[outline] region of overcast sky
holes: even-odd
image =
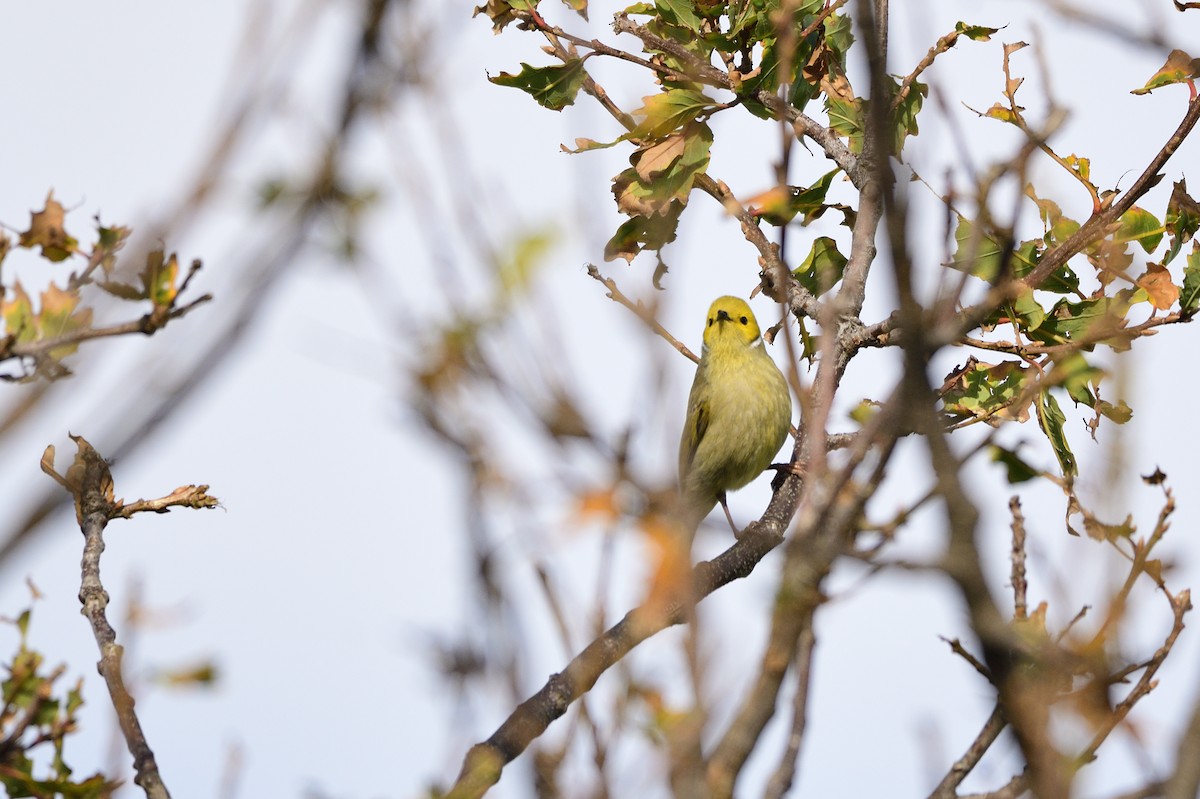
[[[311,787],[338,797],[416,797],[429,781],[451,779],[468,744],[487,736],[511,709],[498,701],[457,714],[427,659],[429,636],[450,636],[471,620],[461,514],[463,478],[404,405],[403,363],[412,362],[414,341],[392,314],[435,314],[438,259],[406,187],[403,157],[434,165],[441,135],[416,101],[363,135],[355,159],[360,176],[376,177],[386,194],[365,235],[371,269],[357,275],[312,252],[289,266],[237,351],[152,444],[113,469],[119,496],[158,496],[183,483],[210,483],[222,510],[142,518],[110,527],[103,569],[118,614],[135,578],[148,605],[170,615],[170,623],[138,634],[127,661],[136,676],[212,657],[222,672],[212,692],[144,688],[138,708],[167,783],[178,797],[214,797],[232,746],[241,747],[240,796],[298,796]],[[72,229],[86,230],[96,212],[107,222],[149,226],[191,182],[240,85],[237,48],[251,20],[244,3],[99,5],[45,0],[7,8],[1,95],[9,121],[0,137],[0,222],[19,231],[50,188],[69,209]],[[512,30],[497,38],[466,2],[426,0],[424,18],[438,38],[436,72],[448,116],[467,149],[463,163],[494,210],[491,234],[546,228],[557,236],[541,291],[566,321],[562,352],[606,429],[619,431],[639,409],[650,364],[667,362],[661,430],[645,435],[640,464],[668,479],[691,366],[646,337],[585,273],[618,220],[608,200],[608,179],[624,166],[627,150],[564,156],[557,145],[618,132],[587,100],[557,116],[485,76],[543,60],[535,37]],[[854,567],[842,567],[829,584],[834,601],[821,612],[811,720],[798,796],[922,796],[973,736],[992,706],[991,691],[937,639],[964,633],[963,610],[947,587],[922,576],[893,576],[860,587]],[[895,3],[890,71],[905,73],[957,19],[1009,28],[990,43],[964,43],[929,74],[978,158],[1001,157],[1012,140],[1000,124],[973,115],[999,99],[1001,41],[1043,41],[1054,95],[1074,113],[1060,135],[1065,151],[1089,156],[1100,187],[1127,186],[1184,113],[1185,89],[1129,96],[1164,59],[1049,17],[1035,3]],[[1181,560],[1175,588],[1196,584],[1196,471],[1184,412],[1194,395],[1194,329],[1180,325],[1142,343],[1120,364],[1134,420],[1122,430],[1128,486],[1106,484],[1113,443],[1092,445],[1077,422],[1070,435],[1084,466],[1084,491],[1125,495],[1148,529],[1159,497],[1130,477],[1161,467],[1182,499],[1167,549]],[[293,24],[313,37],[294,62],[298,84],[239,160],[238,179],[213,216],[167,247],[206,261],[200,289],[220,293],[236,277],[221,269],[265,232],[251,224],[255,185],[299,160],[328,124],[327,101],[344,69],[347,3],[311,3],[317,24],[293,23],[300,3],[272,3],[254,40],[266,49]],[[69,513],[61,513],[3,571],[0,613],[13,615],[27,604],[26,576],[46,595],[35,607],[31,643],[87,678],[85,728],[67,752],[78,776],[106,766],[111,717],[93,667],[96,646],[78,608],[80,537]],[[697,350],[703,309],[719,293],[746,294],[754,283],[753,253],[718,207],[700,198],[674,246],[663,323]],[[90,413],[120,414],[123,387],[85,373],[82,392],[57,401],[7,449],[0,476],[14,496],[45,487],[36,464],[47,442],[68,453],[68,430],[106,447]],[[761,648],[763,608],[772,598],[777,561],[769,558],[753,576],[708,602],[710,647],[749,653],[747,661],[719,659],[712,680],[734,701]],[[1149,745],[1168,739],[1195,693],[1200,646],[1190,629],[1135,722]],[[1062,497],[1043,490],[1030,499],[1034,575],[1047,560],[1074,563],[1087,580],[1113,580],[1113,566],[1061,531]],[[711,172],[744,196],[771,185],[769,159],[719,136]],[[168,359],[207,328],[204,308],[153,339],[95,344],[132,363],[141,357]],[[544,557],[559,575],[586,581],[598,542],[564,535],[545,541]],[[929,113],[909,159],[935,177],[954,151],[951,131]],[[1090,769],[1087,796],[1113,792],[1142,780],[1129,758]],[[527,693],[567,661],[547,630],[530,630],[536,664]],[[1087,214],[1087,197],[1044,162],[1035,175],[1077,219]],[[1161,215],[1170,182],[1196,165],[1200,144],[1181,147],[1146,207]],[[1007,566],[1006,518],[999,514],[983,531],[999,588]],[[597,59],[615,98],[628,104],[652,90]],[[606,265],[633,294],[650,297],[648,263]],[[1157,2],[1176,42],[1196,41],[1199,13],[1181,15]],[[889,364],[851,373],[852,394],[880,396]],[[1144,657],[1161,637],[1164,613],[1157,607],[1130,641]],[[1074,608],[1043,571],[1032,591],[1069,619]],[[914,526],[901,548],[916,555],[934,552],[939,530]],[[1021,63],[1031,114],[1042,108],[1033,52]],[[42,284],[32,261],[9,256],[4,277],[18,273],[30,291]],[[738,494],[734,513],[747,520],[762,507],[766,486]],[[981,790],[1006,781],[1011,763],[999,761],[968,784]],[[637,655],[648,671],[672,649],[666,635]],[[798,172],[815,179],[829,166],[797,149]],[[1095,11],[1141,18],[1128,2],[1091,2]],[[593,36],[618,7],[592,3]],[[426,172],[431,198],[456,176]],[[928,257],[940,254],[937,224],[930,222]],[[989,510],[1002,509],[1008,493],[981,498]],[[1016,433],[1037,448],[1040,435],[1030,424]],[[637,541],[623,541],[621,555],[636,564]],[[0,628],[0,653],[9,651],[16,633]],[[880,294],[867,313],[886,313],[888,296]],[[726,543],[713,535],[699,546],[714,550]],[[502,782],[494,796],[518,796]]]

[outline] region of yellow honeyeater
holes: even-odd
[[[724,505],[726,491],[744,487],[768,467],[788,435],[791,413],[791,397],[785,378],[765,349],[758,324],[748,304],[737,297],[723,296],[713,302],[708,312],[702,352],[689,397],[687,416],[680,443],[679,480],[690,527],[693,531],[719,501]]]

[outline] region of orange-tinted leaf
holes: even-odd
[[[148,253],[146,266],[141,274],[141,279],[145,294],[156,306],[165,307],[169,306],[173,303],[177,293],[178,261],[175,253],[164,259],[164,251],[160,249]]]
[[[684,154],[686,143],[685,137],[680,134],[675,134],[643,151],[635,166],[637,174],[645,181],[653,180],[666,171]]]
[[[620,515],[620,507],[617,496],[616,487],[612,485],[583,492],[577,498],[577,506],[580,516],[600,516],[609,521],[614,520]]]
[[[1151,263],[1144,274],[1136,280],[1137,285],[1145,290],[1152,305],[1159,310],[1169,310],[1180,296],[1180,288],[1173,283],[1169,271],[1162,265]]]
[[[1137,95],[1148,94],[1157,88],[1178,83],[1189,82],[1200,76],[1200,59],[1194,59],[1184,51],[1176,49],[1171,52],[1163,66],[1150,78],[1142,88],[1134,90],[1130,93]]]

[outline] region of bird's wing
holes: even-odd
[[[685,424],[680,447],[679,468],[679,477],[682,485],[685,482],[700,443],[707,429],[710,417],[709,413],[704,409],[703,404],[697,401],[693,401],[689,403],[688,417]]]

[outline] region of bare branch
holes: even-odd
[[[957,788],[971,771],[976,767],[984,755],[999,736],[1007,724],[999,705],[997,705],[974,740],[963,755],[954,763],[938,785],[929,795],[928,799],[957,799]]]
[[[85,540],[82,564],[82,582],[79,596],[83,614],[90,623],[101,654],[98,668],[107,685],[120,726],[133,760],[134,782],[142,787],[149,799],[169,799],[170,795],[159,773],[157,763],[135,712],[135,701],[126,688],[122,674],[123,647],[116,643],[116,633],[105,616],[109,598],[100,579],[100,558],[104,549],[103,532],[113,513],[112,480],[107,463],[84,439],[75,438],[79,449],[75,464],[68,473],[78,488],[76,499]]]

